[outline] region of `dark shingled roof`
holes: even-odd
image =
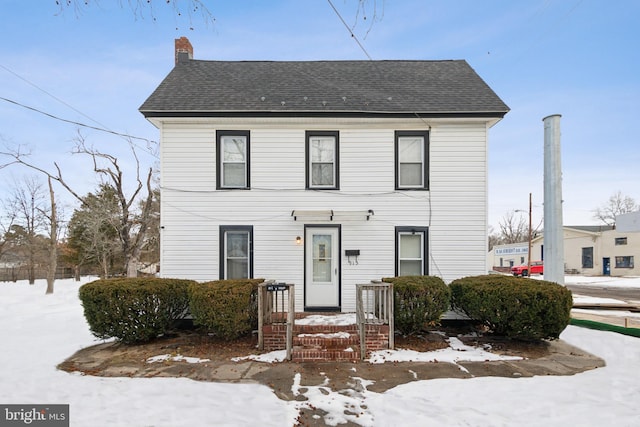
[[[500,118],[510,109],[504,103],[464,60],[430,61],[219,61],[186,60],[178,63],[140,108],[145,117],[182,116],[287,115],[373,115],[382,114],[444,117],[461,115]]]
[[[578,230],[595,233],[613,230],[615,229],[615,227],[610,225],[596,225],[576,226],[571,226],[569,225],[564,227],[573,229]]]

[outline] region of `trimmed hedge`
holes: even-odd
[[[258,286],[265,279],[239,279],[235,280],[224,280],[201,283],[192,283],[188,288],[190,313],[193,317],[194,325],[200,326],[224,339],[230,340],[246,334],[257,328],[258,320],[258,311],[257,298]]]
[[[126,343],[144,342],[157,337],[170,331],[176,321],[184,317],[188,304],[187,286],[194,282],[189,280],[150,278],[126,278],[118,279],[95,280],[80,287],[79,294],[84,310],[84,314],[92,333],[97,337],[103,339],[114,337]]]
[[[405,335],[420,332],[428,324],[438,323],[444,312],[449,308],[450,298],[450,290],[441,278],[433,276],[402,276],[391,278],[384,278],[383,282],[393,283],[394,293],[394,314],[395,328]]]
[[[452,296],[452,306],[461,311],[471,318],[482,322],[496,334],[524,340],[557,339],[570,322],[570,311],[573,304],[571,292],[565,287],[553,282],[497,275],[485,275],[456,279],[450,285]]]

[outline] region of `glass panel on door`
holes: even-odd
[[[331,282],[332,280],[331,276],[332,268],[332,246],[331,235],[315,234],[313,236],[312,250],[313,252],[313,282]]]

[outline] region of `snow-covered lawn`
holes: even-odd
[[[56,370],[56,365],[79,349],[99,342],[89,333],[77,295],[79,284],[72,281],[57,281],[54,295],[44,295],[44,281],[32,285],[0,282],[0,404],[21,403],[70,404],[71,426],[292,426],[301,402],[282,402],[268,387],[260,385],[200,382],[178,378],[102,378],[78,375]],[[638,424],[640,392],[640,339],[570,326],[561,336],[562,340],[606,359],[607,367],[569,377],[500,378],[448,379],[417,381],[396,387],[384,393],[374,393],[366,389],[370,381],[354,372],[354,391],[348,395],[332,392],[327,384],[302,388],[294,377],[292,392],[304,394],[312,404],[328,411],[327,423],[339,423],[348,420],[366,426],[606,426],[629,426]],[[362,412],[358,417],[345,415],[344,410],[350,406]],[[607,283],[616,282],[615,278],[607,278]],[[625,285],[634,279],[625,279]]]
[[[570,285],[596,285],[600,287],[611,287],[634,288],[640,288],[640,277],[633,276],[623,277],[599,276],[565,275],[565,284]],[[531,276],[534,277],[543,277],[541,276]]]

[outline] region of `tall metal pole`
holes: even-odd
[[[532,239],[532,193],[529,193],[529,219],[528,242],[528,268],[527,270],[530,277],[531,275],[531,261]]]
[[[564,244],[562,209],[562,175],[560,149],[560,114],[544,117],[544,242],[544,279],[564,285]]]

